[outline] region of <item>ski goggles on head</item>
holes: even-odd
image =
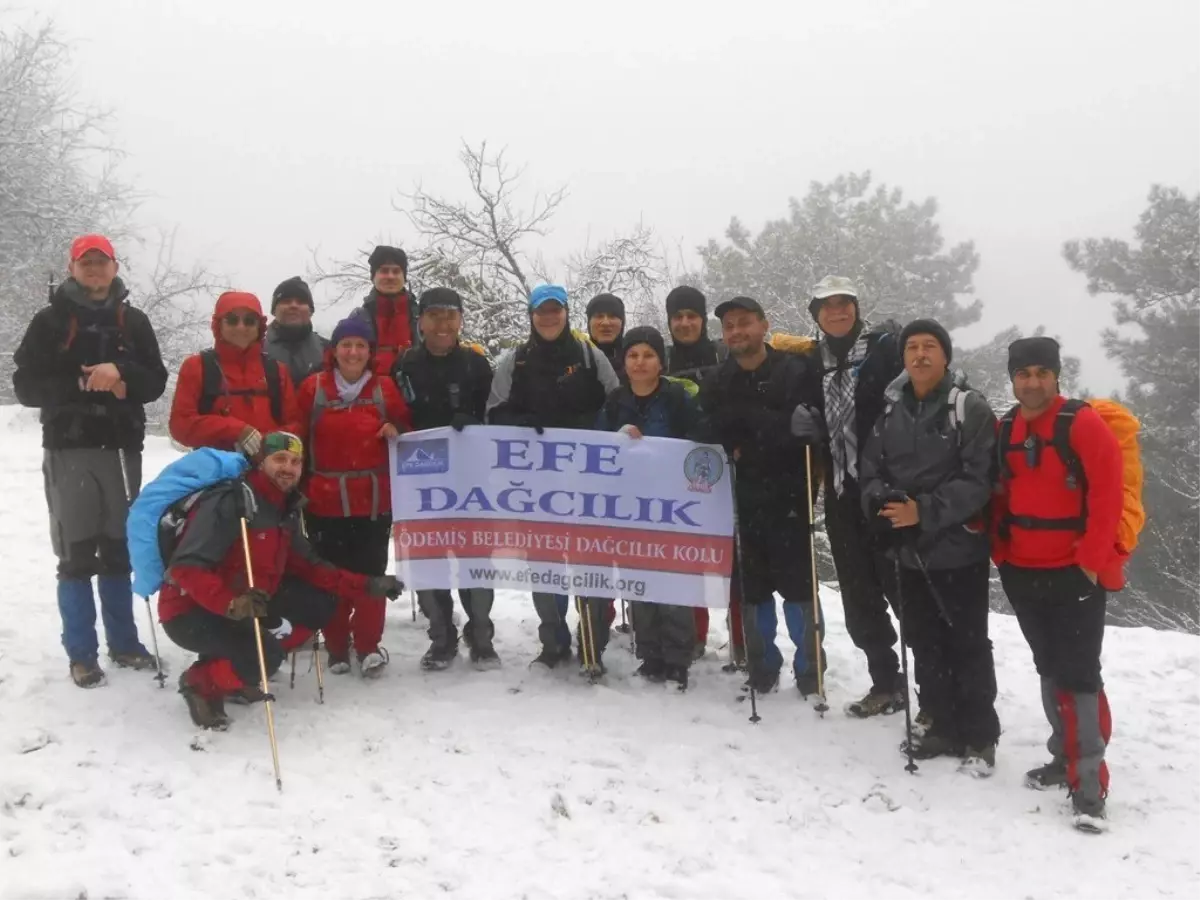
[[[293,433],[282,431],[274,431],[263,437],[262,450],[264,457],[278,452],[285,451],[302,457],[304,452],[302,440]]]

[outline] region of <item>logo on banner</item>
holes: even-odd
[[[711,493],[712,489],[720,480],[723,474],[724,463],[719,453],[708,447],[697,447],[688,453],[684,461],[683,468],[690,492]]]
[[[397,462],[396,469],[397,475],[420,475],[441,474],[449,471],[449,443],[447,438],[433,438],[417,441],[400,443],[397,448]]]

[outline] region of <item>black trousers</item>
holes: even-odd
[[[201,662],[217,659],[228,659],[239,678],[246,684],[256,684],[259,680],[257,649],[252,620],[234,620],[197,607],[163,623],[163,630],[176,645],[198,654]],[[323,628],[337,606],[335,597],[294,576],[286,576],[269,602],[269,615],[286,619],[294,625],[313,630]],[[264,629],[263,636],[264,655],[268,675],[272,674],[281,666],[286,654],[279,640]]]
[[[337,567],[360,574],[375,576],[386,574],[392,523],[390,517],[382,516],[374,520],[367,517],[340,517],[332,518],[308,516],[306,520],[309,539],[320,556]]]
[[[840,496],[835,495],[831,487],[827,486],[825,497],[825,521],[838,579],[847,630],[854,645],[865,654],[873,689],[882,692],[891,692],[901,686],[900,665],[896,651],[897,635],[888,610],[888,603],[877,566],[878,555],[873,551],[874,538],[861,508],[861,500],[857,490],[850,487]]]
[[[929,571],[900,567],[898,591],[894,567],[887,581],[888,593],[901,609],[905,639],[913,653],[916,680],[920,688],[920,707],[932,716],[935,732],[952,741],[976,748],[997,744],[1001,728],[995,709],[997,687],[992,646],[988,633],[988,591],[990,560],[958,568]]]
[[[1097,693],[1102,689],[1101,658],[1105,619],[1107,592],[1093,583],[1075,566],[1056,569],[1029,569],[1006,564],[999,568],[1003,588],[1017,617],[1019,625],[1031,649],[1038,674],[1053,681],[1056,687],[1070,692]]]

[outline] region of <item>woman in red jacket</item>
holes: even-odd
[[[363,575],[378,576],[386,573],[391,529],[391,504],[387,441],[411,426],[409,409],[394,382],[372,372],[372,333],[367,322],[352,318],[341,322],[334,330],[326,368],[304,380],[299,392],[300,432],[308,449],[307,516],[309,536],[320,556],[337,566]],[[325,627],[330,671],[339,674],[350,671],[349,653],[352,642],[364,677],[378,677],[389,658],[379,645],[384,629],[384,603],[356,603],[343,596],[333,617]]]
[[[262,345],[266,324],[258,298],[249,292],[231,291],[219,295],[212,321],[214,347],[186,359],[179,371],[169,422],[169,433],[177,442],[191,448],[207,447],[241,451],[253,458],[260,452],[263,435],[278,430],[297,432],[298,413],[293,386],[286,366],[267,358]]]

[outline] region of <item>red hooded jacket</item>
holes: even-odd
[[[345,406],[340,401],[331,363],[325,369],[308,377],[299,388],[300,435],[304,441],[309,478],[305,488],[309,510],[315,517],[374,517],[391,512],[388,441],[378,436],[379,428],[389,422],[402,432],[411,429],[410,411],[398,388],[388,376],[371,375],[354,402]],[[324,404],[314,422],[318,393],[324,396]],[[383,416],[376,400],[383,404]]]
[[[1117,529],[1124,505],[1124,468],[1119,442],[1107,424],[1089,406],[1080,409],[1071,428],[1070,443],[1086,474],[1086,526],[1084,531],[1028,529],[1012,524],[1006,528],[1001,524],[1007,514],[1045,518],[1071,518],[1081,515],[1083,492],[1068,485],[1068,470],[1051,445],[1055,419],[1065,400],[1061,395],[1038,417],[1029,421],[1019,414],[1013,420],[1010,444],[1021,445],[1031,433],[1041,439],[1040,458],[1032,468],[1024,450],[1007,450],[1006,458],[1013,477],[1001,478],[993,506],[994,530],[992,546],[994,562],[1036,569],[1060,568],[1076,565],[1097,573],[1099,583],[1108,590],[1120,590],[1124,585],[1123,565],[1127,557],[1117,548]]]
[[[249,588],[241,530],[240,519],[247,505],[241,481],[229,482],[203,495],[190,511],[159,595],[159,617],[164,623],[181,614],[199,608],[218,615],[226,615],[231,601]],[[250,552],[255,587],[274,594],[285,574],[297,576],[321,589],[352,602],[385,602],[366,595],[367,576],[334,567],[317,556],[300,530],[299,513],[304,500],[298,492],[284,493],[257,468],[244,478],[254,497],[248,524]]]
[[[245,427],[251,426],[264,435],[278,429],[296,432],[299,416],[294,390],[287,367],[275,361],[266,362],[279,367],[283,417],[277,422],[272,413],[266,377],[262,339],[265,332],[265,319],[260,326],[258,340],[242,351],[220,338],[221,317],[236,309],[249,309],[262,317],[261,304],[255,295],[244,292],[226,292],[218,299],[212,320],[215,353],[223,376],[225,393],[217,398],[210,412],[202,415],[199,408],[203,385],[203,365],[200,353],[187,358],[180,368],[169,421],[169,432],[176,441],[191,448],[206,447],[231,451]]]

